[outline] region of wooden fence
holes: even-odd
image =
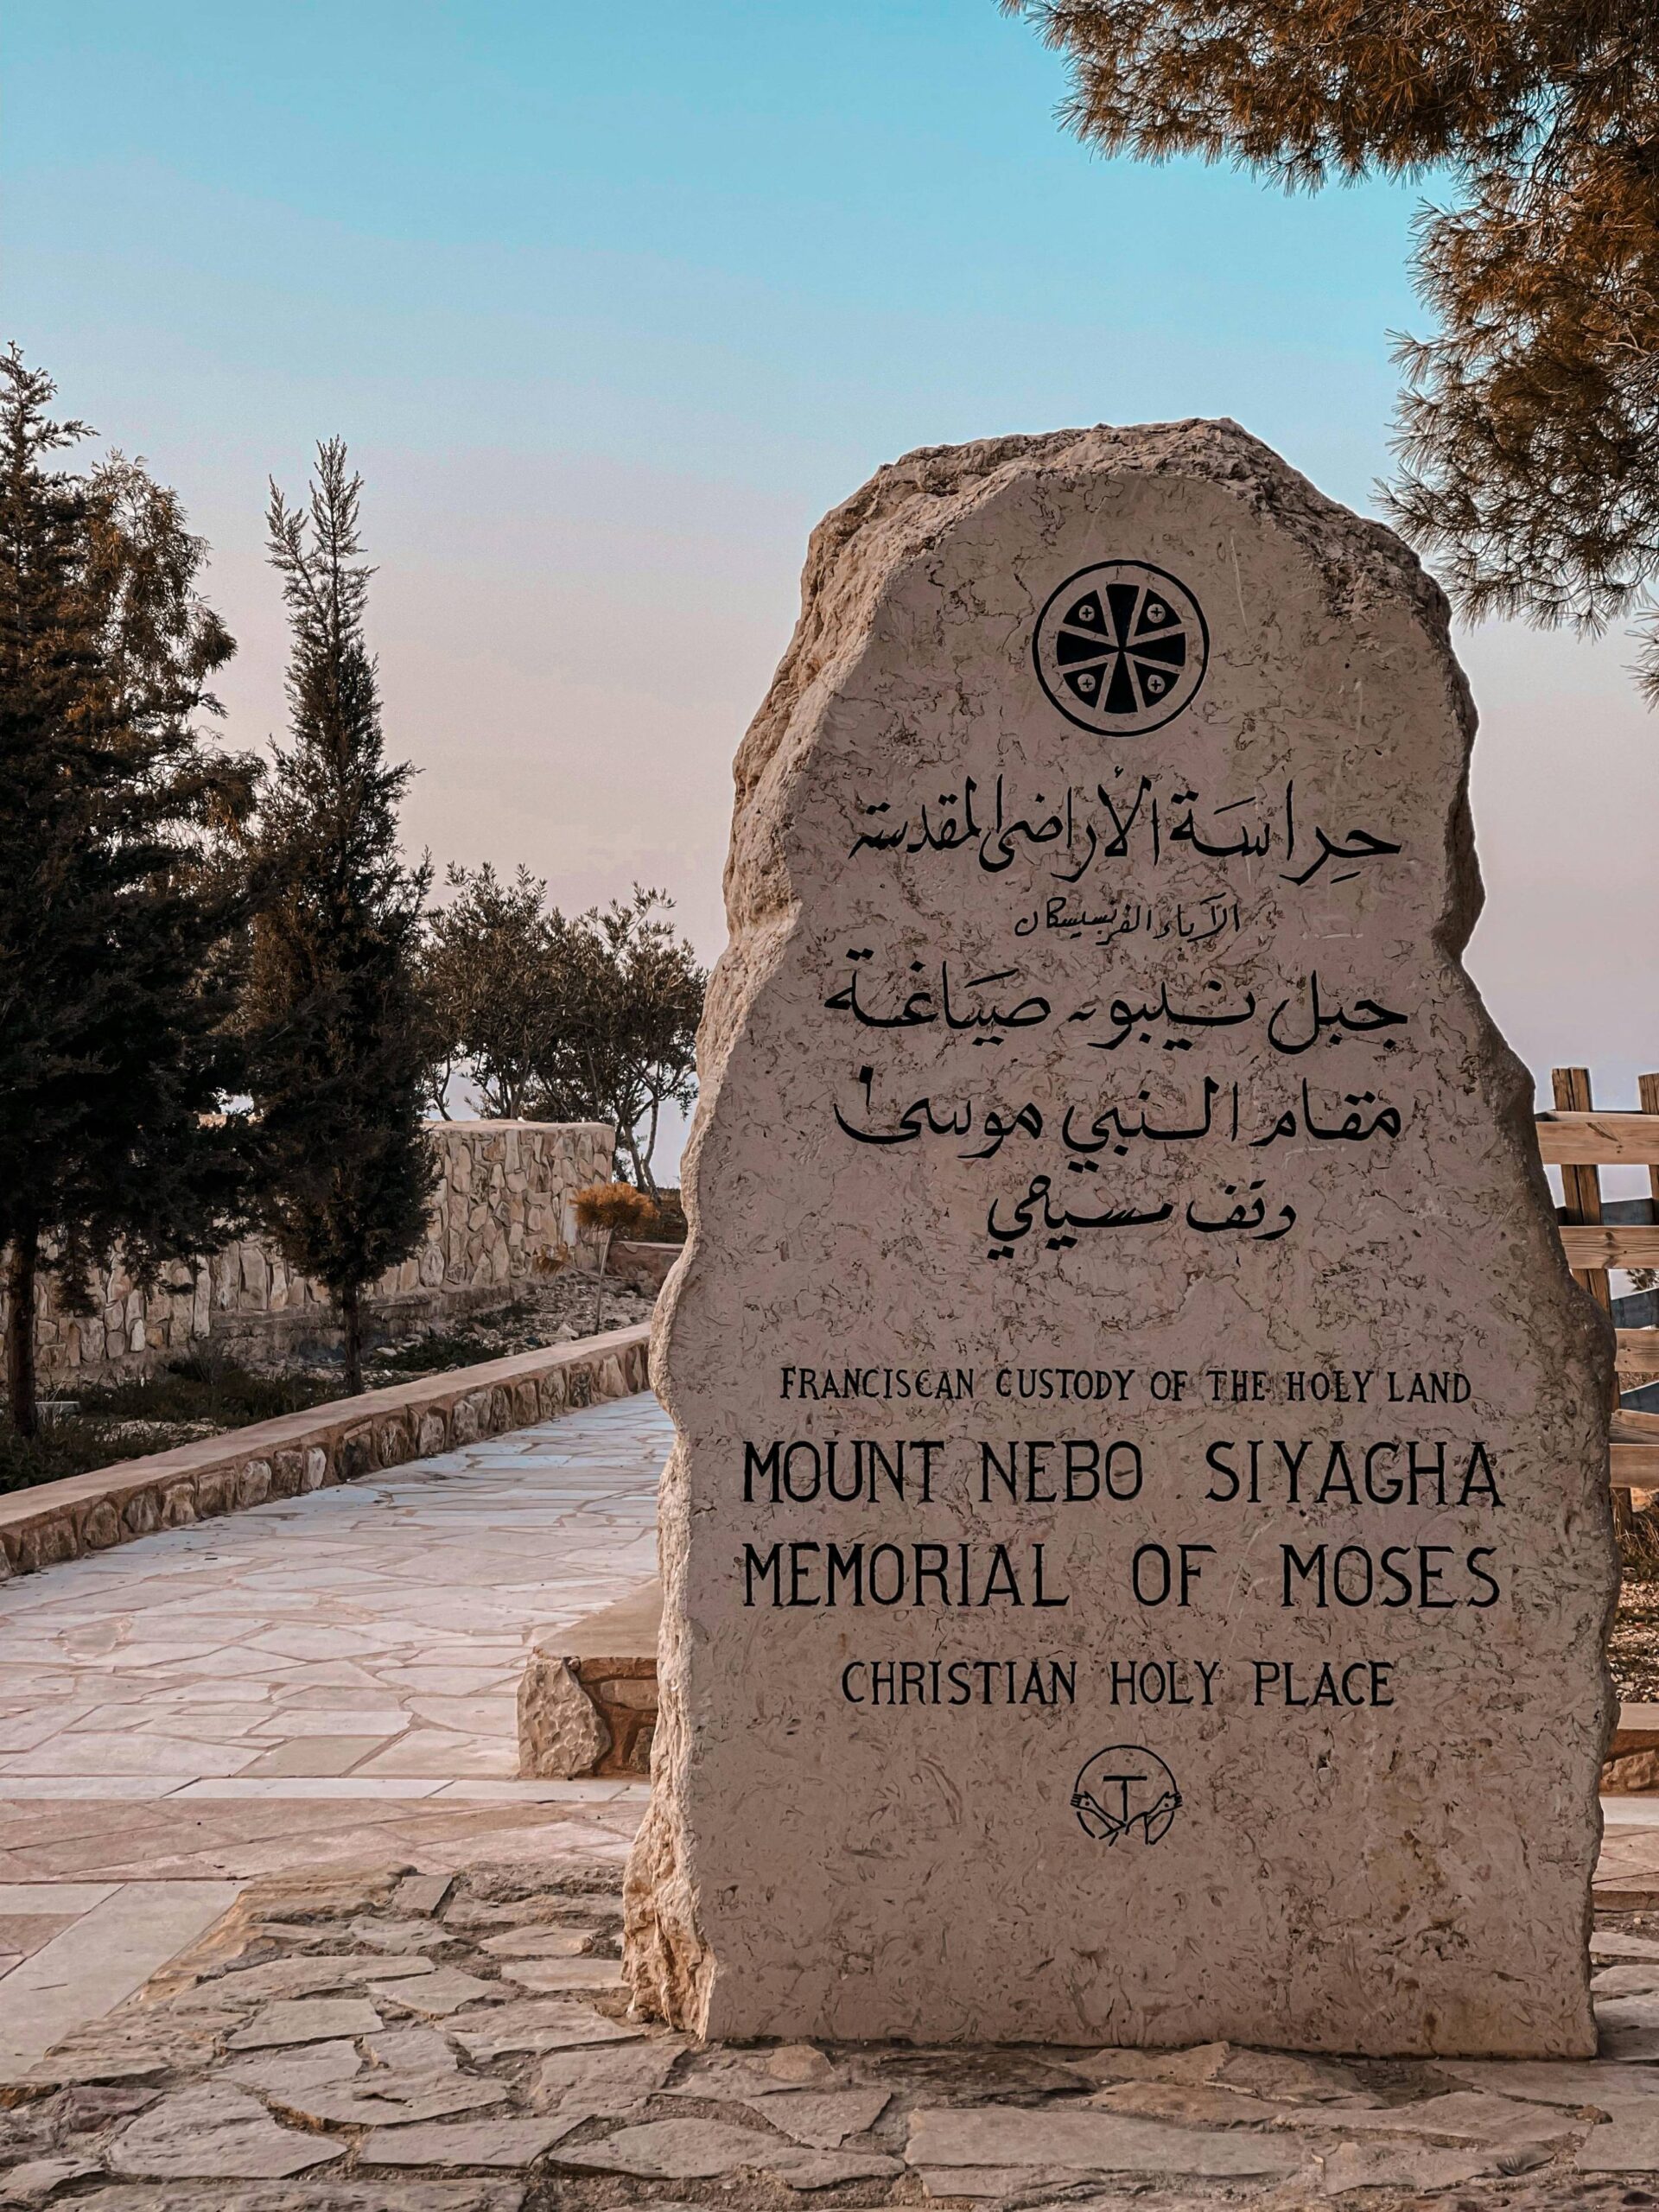
[[[1659,1268],[1659,1221],[1644,1224],[1605,1220],[1599,1170],[1605,1166],[1646,1166],[1656,1211],[1659,1215],[1659,1073],[1639,1077],[1640,1111],[1595,1110],[1588,1071],[1579,1067],[1553,1070],[1554,1110],[1537,1116],[1537,1133],[1543,1161],[1560,1168],[1564,1184],[1560,1235],[1576,1281],[1611,1313],[1610,1268]],[[1611,1484],[1617,1491],[1659,1489],[1659,1414],[1615,1407],[1611,1419]],[[1618,1329],[1618,1382],[1623,1391],[1659,1380],[1659,1327]]]

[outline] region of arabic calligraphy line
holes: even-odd
[[[988,1256],[995,1261],[1012,1257],[1019,1240],[1037,1234],[1044,1249],[1054,1251],[1075,1249],[1079,1238],[1073,1233],[1156,1227],[1175,1217],[1175,1201],[1166,1200],[1156,1206],[1117,1205],[1087,1212],[1056,1200],[1051,1177],[1039,1173],[1030,1179],[1025,1193],[1005,1214],[1001,1200],[994,1201],[987,1214]],[[1259,1195],[1265,1185],[1258,1179],[1243,1185],[1224,1184],[1221,1195],[1236,1202],[1214,1217],[1200,1211],[1198,1199],[1189,1200],[1181,1217],[1185,1226],[1203,1235],[1237,1234],[1254,1243],[1273,1243],[1287,1236],[1297,1219],[1295,1209],[1287,1204],[1280,1208],[1270,1228],[1268,1201]]]
[[[891,800],[860,801],[861,821],[849,853],[855,859],[862,852],[948,855],[972,849],[981,871],[997,875],[1013,867],[1018,850],[1034,859],[1054,847],[1051,880],[1077,884],[1097,861],[1126,860],[1135,845],[1155,868],[1183,847],[1208,860],[1281,858],[1280,880],[1305,888],[1333,861],[1361,863],[1397,856],[1404,844],[1357,824],[1336,836],[1317,823],[1312,830],[1313,857],[1298,865],[1310,842],[1298,823],[1294,779],[1272,798],[1259,792],[1217,804],[1202,821],[1200,791],[1184,785],[1160,795],[1152,778],[1142,774],[1132,791],[1114,792],[1103,780],[1089,788],[1069,785],[1058,804],[1039,791],[1028,806],[1010,798],[1003,773],[992,785],[988,814],[981,821],[981,786],[973,776],[893,823]],[[1236,824],[1223,819],[1249,808],[1255,811]],[[1348,880],[1361,872],[1357,866],[1331,880]]]
[[[1214,1135],[1256,1150],[1304,1135],[1318,1142],[1365,1142],[1376,1136],[1396,1138],[1405,1124],[1402,1110],[1370,1090],[1340,1094],[1337,1109],[1316,1106],[1307,1077],[1300,1084],[1300,1101],[1271,1116],[1259,1135],[1243,1135],[1244,1127],[1261,1127],[1254,1104],[1246,1116],[1240,1083],[1224,1084],[1207,1075],[1202,1081],[1196,1120],[1191,1105],[1174,1109],[1171,1119],[1154,1115],[1149,1091],[1141,1089],[1133,1106],[1116,1103],[1092,1108],[1072,1101],[1064,1109],[1059,1135],[1068,1154],[1086,1159],[1108,1151],[1122,1158],[1136,1140],[1161,1144],[1199,1141]],[[1034,1100],[1012,1109],[966,1098],[942,1103],[926,1093],[912,1101],[884,1126],[874,1103],[874,1068],[867,1065],[856,1073],[863,1103],[855,1120],[836,1103],[833,1116],[842,1130],[857,1143],[882,1148],[905,1145],[928,1136],[965,1139],[980,1134],[984,1142],[957,1155],[967,1160],[993,1159],[1008,1139],[1019,1135],[1041,1139],[1046,1118]]]
[[[884,1012],[867,1002],[860,989],[864,963],[875,957],[871,947],[849,948],[850,980],[823,1001],[827,1011],[850,1014],[861,1027],[884,1030],[912,1029],[940,1023],[954,1033],[976,1032],[974,1043],[1002,1043],[1007,1033],[1040,1027],[1055,1014],[1053,1001],[1043,991],[1033,991],[1004,1005],[968,1005],[963,995],[1018,980],[1017,968],[992,971],[955,982],[948,957],[939,963],[938,984],[927,981],[910,988],[896,1007]],[[1300,1006],[1294,992],[1279,1001],[1267,1019],[1265,1039],[1273,1051],[1291,1057],[1307,1052],[1324,1036],[1328,1043],[1405,1026],[1410,1018],[1367,994],[1348,1003],[1326,1003],[1316,969],[1303,985]],[[1214,1004],[1205,994],[1224,995],[1224,983],[1211,977],[1195,1000],[1173,1001],[1166,982],[1155,999],[1141,1004],[1115,996],[1103,1010],[1113,1033],[1084,1040],[1094,1050],[1115,1052],[1133,1036],[1150,1044],[1154,1026],[1209,1031],[1250,1023],[1259,1011],[1256,995],[1247,988],[1241,1004]],[[1102,1016],[1098,1001],[1091,1001],[1058,1017],[1068,1023],[1090,1025]],[[1193,1040],[1178,1036],[1163,1040],[1166,1051],[1191,1051]],[[918,959],[908,963],[911,976],[931,975]]]

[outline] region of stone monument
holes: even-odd
[[[664,1618],[654,1799],[630,1867],[626,1970],[639,2009],[706,2035],[1174,2045],[1217,2038],[1310,2050],[1573,2056],[1593,2051],[1585,1944],[1610,1700],[1602,1645],[1617,1577],[1607,1482],[1610,1332],[1566,1271],[1530,1127],[1531,1089],[1459,962],[1481,902],[1465,788],[1474,717],[1440,593],[1390,532],[1334,505],[1236,425],[1194,422],[924,449],[881,471],[815,534],[797,634],[740,754],[728,891],[731,941],[711,988],[686,1186],[691,1237],[660,1311],[654,1369],[679,1439],[664,1485]]]

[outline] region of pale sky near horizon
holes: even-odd
[[[281,604],[260,545],[265,476],[302,490],[314,441],[340,432],[363,472],[389,743],[418,766],[406,830],[440,861],[527,862],[569,908],[651,882],[668,889],[705,957],[717,952],[731,755],[788,637],[808,530],[881,462],[915,445],[1072,424],[1231,414],[1339,499],[1372,509],[1395,387],[1387,334],[1425,326],[1403,269],[1416,189],[1378,187],[1294,200],[1231,171],[1100,162],[1056,128],[1060,65],[989,0],[636,0],[625,11],[533,0],[9,0],[0,31],[0,331],[59,379],[61,404],[175,485],[214,550],[210,590],[242,646],[224,686],[233,739],[254,744],[283,723]],[[1482,715],[1473,797],[1489,902],[1469,962],[1501,1023],[1531,1065],[1590,1064],[1605,1103],[1633,1103],[1636,1071],[1659,1065],[1656,992],[1659,731],[1629,684],[1625,637],[1591,645],[1494,624],[1459,640]]]

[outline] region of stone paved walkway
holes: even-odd
[[[1259,2196],[1277,2212],[1363,2187],[1368,2212],[1429,2190],[1492,2187],[1494,2205],[1575,2203],[1659,2169],[1659,1797],[1607,1800],[1597,1955],[1608,2059],[1585,2068],[1329,2067],[1217,2048],[1195,2053],[703,2052],[623,2020],[614,1982],[614,1888],[645,1792],[626,1784],[515,1781],[514,1690],[528,1638],[626,1594],[652,1571],[655,1488],[670,1430],[654,1400],[639,1396],[345,1487],[165,1535],[0,1586],[0,2205],[69,2202],[110,2212],[507,2212],[615,2207],[1054,2203],[1148,2211]]]
[[[529,1638],[621,1597],[654,1572],[655,1487],[671,1431],[653,1397],[640,1395],[354,1484],[166,1533],[0,1586],[0,2054],[16,2057],[119,2000],[220,1913],[241,1881],[291,1868],[373,1861],[435,1872],[479,1861],[620,1859],[645,1793],[627,1784],[518,1782],[514,1697]]]

